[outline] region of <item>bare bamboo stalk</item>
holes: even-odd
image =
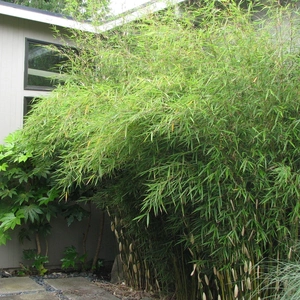
[[[97,244],[95,253],[92,264],[92,269],[93,271],[96,266],[96,265],[100,251],[101,247],[101,245],[103,238],[103,233],[105,217],[105,213],[103,212],[102,212],[99,224],[99,228]]]

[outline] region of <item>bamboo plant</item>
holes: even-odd
[[[255,289],[256,299],[262,299],[277,291],[260,290],[260,283],[267,267],[258,264],[263,258],[276,259],[292,258],[290,250],[298,239],[299,223],[299,153],[300,145],[299,58],[297,50],[297,25],[288,11],[279,7],[269,12],[269,22],[260,22],[251,9],[245,10],[227,1],[207,1],[206,5],[188,7],[179,17],[172,8],[115,30],[94,35],[77,32],[71,32],[78,45],[80,55],[70,54],[70,73],[66,83],[34,106],[23,130],[21,144],[32,151],[36,160],[51,160],[56,168],[54,174],[58,187],[66,193],[74,186],[90,186],[94,188],[96,201],[107,208],[112,218],[112,226],[118,241],[128,281],[132,286],[160,291],[161,295],[174,293],[178,299],[249,299]]]

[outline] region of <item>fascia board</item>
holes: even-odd
[[[19,8],[7,6],[0,4],[0,14],[23,19],[39,22],[62,27],[66,28],[70,28],[79,29],[84,31],[93,32],[95,31],[93,26],[91,24],[85,23],[80,23],[74,20],[56,16],[49,15],[34,11],[25,10],[21,8]]]

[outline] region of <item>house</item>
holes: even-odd
[[[106,31],[139,18],[146,13],[158,11],[164,9],[167,5],[165,1],[143,1],[143,4],[122,12],[123,13],[111,17],[109,21],[96,28],[89,23],[80,23],[72,19],[56,14],[0,1],[0,56],[1,60],[0,77],[0,143],[3,143],[5,137],[10,133],[23,127],[23,117],[28,111],[33,98],[46,95],[53,89],[53,75],[57,72],[52,68],[61,59],[42,45],[54,44],[61,48],[62,41],[54,37],[52,27],[56,26],[61,32],[70,29],[77,29],[94,33]],[[88,225],[86,221],[74,224],[70,228],[62,218],[53,224],[52,234],[49,240],[49,253],[51,265],[59,265],[64,248],[73,245],[80,250],[83,232]],[[0,246],[0,268],[17,268],[22,258],[22,250],[35,247],[31,241],[21,245],[18,240],[17,235],[14,231],[12,240],[7,242],[6,246]],[[103,240],[103,246],[99,256],[107,260],[113,260],[117,252],[115,242],[110,227],[109,219],[106,218]],[[90,232],[87,245],[89,249],[95,249],[98,229],[99,215],[92,215]],[[173,0],[174,5],[184,0]]]
[[[32,98],[47,94],[52,89],[52,85],[50,81],[46,79],[54,72],[50,72],[51,64],[47,66],[38,66],[32,67],[31,65],[37,64],[42,60],[49,60],[53,59],[53,53],[47,52],[38,45],[50,43],[60,44],[62,43],[53,36],[52,25],[57,26],[58,30],[73,29],[78,29],[90,32],[101,32],[109,30],[115,27],[134,20],[149,12],[157,11],[166,8],[166,1],[149,1],[140,6],[135,10],[130,10],[116,17],[96,28],[88,23],[78,23],[77,21],[52,13],[0,1],[0,55],[1,59],[0,80],[0,143],[10,133],[22,127],[23,123],[23,117],[27,110],[28,104]],[[175,0],[174,3],[182,2],[182,0]]]

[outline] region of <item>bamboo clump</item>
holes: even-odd
[[[88,186],[96,195],[94,201],[106,207],[111,213],[111,228],[116,237],[126,276],[126,282],[133,287],[156,291],[163,297],[167,296],[181,300],[192,299],[221,300],[248,299],[265,299],[278,296],[284,289],[281,279],[266,285],[266,290],[262,285],[273,266],[272,260],[294,260],[293,249],[299,238],[300,150],[299,52],[298,48],[299,32],[288,9],[277,7],[270,12],[270,22],[259,22],[251,9],[243,10],[243,3],[236,5],[230,1],[201,1],[201,5],[194,0],[192,5],[186,5],[180,18],[176,17],[172,8],[98,36],[74,32],[81,56],[74,55],[69,80],[35,106],[24,127],[23,140],[45,160],[50,160],[57,169],[55,176],[57,184],[65,189],[75,186]],[[281,30],[287,20],[290,30]]]

